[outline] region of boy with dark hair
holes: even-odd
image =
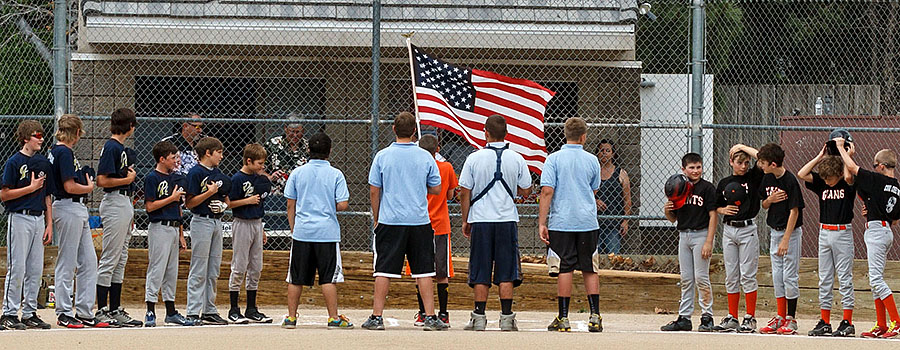
[[[765,199],[761,202],[762,209],[768,209],[767,224],[770,228],[770,255],[773,283],[777,306],[777,314],[759,332],[765,334],[796,334],[797,329],[796,314],[797,303],[799,296],[799,264],[802,238],[802,211],[805,206],[799,184],[795,176],[784,168],[783,164],[785,155],[783,149],[778,144],[770,143],[760,148],[758,155],[758,164],[765,174],[760,185],[760,197]]]
[[[259,312],[256,302],[259,281],[262,269],[263,247],[267,240],[262,220],[264,214],[263,199],[269,194],[272,184],[264,173],[267,153],[264,147],[256,142],[245,146],[243,153],[243,164],[241,169],[232,176],[229,197],[234,219],[232,244],[233,254],[229,282],[230,302],[231,306],[228,316],[229,321],[236,324],[245,324],[251,321],[257,323],[271,323],[272,319]],[[240,289],[246,276],[247,306],[245,315],[241,315],[240,309],[238,305]]]
[[[222,217],[229,204],[228,195],[232,181],[217,168],[223,157],[223,145],[217,138],[205,137],[197,142],[195,149],[200,158],[199,163],[188,172],[185,205],[194,214],[190,225],[191,249],[191,263],[188,277],[187,306],[188,319],[197,324],[205,324],[224,325],[229,323],[218,314],[215,303],[216,295],[216,283],[219,275],[223,245],[223,228]]]
[[[336,211],[343,211],[349,208],[349,193],[344,175],[341,171],[331,166],[328,160],[331,148],[331,139],[325,134],[320,132],[311,137],[309,141],[310,159],[308,163],[292,171],[286,184],[285,193],[287,200],[287,215],[292,233],[291,259],[287,278],[288,286],[288,313],[282,324],[282,328],[296,328],[297,309],[303,286],[313,286],[317,272],[329,317],[327,327],[331,329],[350,329],[354,327],[347,317],[338,313],[336,284],[344,282],[341,261],[340,246],[340,226],[336,216]]]
[[[559,313],[548,327],[548,331],[571,332],[568,314],[575,270],[581,271],[590,309],[588,328],[589,332],[602,332],[602,319],[599,313],[599,280],[598,275],[600,254],[598,250],[599,224],[596,218],[596,204],[594,196],[600,186],[600,166],[593,155],[583,149],[587,134],[587,126],[583,118],[573,117],[566,120],[564,130],[567,143],[560,150],[549,155],[544,164],[540,182],[542,189],[539,207],[539,232],[541,240],[548,245],[548,264],[550,277],[557,277]]]
[[[758,268],[759,250],[759,240],[754,219],[760,210],[759,186],[764,174],[760,167],[751,165],[751,159],[757,157],[757,150],[742,144],[737,144],[730,149],[729,156],[730,164],[733,171],[731,175],[719,181],[717,188],[717,212],[723,216],[723,258],[726,272],[725,285],[728,296],[728,305],[729,313],[714,330],[726,332],[735,331],[743,333],[757,332],[757,324],[755,316],[758,284],[756,277]],[[741,288],[745,293],[746,312],[740,325],[738,325],[737,316]]]
[[[891,149],[882,149],[874,157],[873,171],[862,169],[852,160],[851,155],[855,149],[853,143],[850,143],[850,153],[843,147],[846,142],[843,138],[836,138],[835,142],[847,171],[856,177],[857,186],[860,196],[865,202],[867,224],[864,236],[867,250],[868,274],[876,311],[877,323],[870,331],[861,333],[862,337],[872,337],[890,338],[897,337],[900,332],[900,319],[892,291],[884,279],[884,273],[887,251],[891,248],[893,241],[893,233],[890,227],[900,218],[900,209],[897,205],[900,200],[900,184],[896,178],[897,154]],[[891,323],[887,324],[886,313],[890,317]]]
[[[499,326],[502,331],[518,331],[515,315],[512,311],[513,289],[521,284],[523,279],[520,261],[517,224],[519,219],[513,191],[517,189],[517,195],[526,196],[531,192],[532,179],[525,160],[520,154],[509,150],[509,145],[503,141],[507,134],[507,125],[503,116],[493,114],[485,121],[485,135],[486,147],[469,155],[464,164],[459,181],[461,187],[460,200],[464,235],[471,240],[471,247],[468,283],[474,292],[474,309],[464,330],[484,331],[487,323],[485,311],[490,284],[498,285],[501,309]]]
[[[99,263],[96,289],[98,310],[95,315],[96,319],[115,325],[127,327],[139,327],[143,325],[141,321],[132,319],[121,306],[122,285],[133,223],[134,209],[133,204],[134,184],[136,173],[133,167],[136,161],[134,152],[124,145],[126,139],[132,136],[135,130],[136,118],[132,109],[120,108],[112,113],[110,128],[112,136],[105,144],[101,152],[97,170],[97,185],[103,187],[104,195],[100,205],[100,214],[103,225],[102,246]]]
[[[856,182],[847,170],[839,156],[826,155],[826,149],[824,145],[819,154],[798,171],[798,177],[805,182],[805,187],[817,195],[819,206],[818,262],[819,297],[821,317],[815,328],[807,332],[811,336],[854,336],[855,328],[852,322],[852,315],[855,301],[852,269],[854,254],[854,242],[851,223],[854,214],[853,209],[856,196]],[[833,288],[835,272],[837,273],[843,308],[843,319],[837,330],[833,331],[830,321],[833,296]],[[819,172],[812,171],[818,165]]]
[[[19,123],[15,135],[16,139],[21,145],[21,149],[10,157],[4,164],[0,197],[8,217],[7,248],[7,256],[8,268],[4,285],[4,296],[0,321],[0,330],[9,328],[14,329],[36,328],[49,329],[51,325],[41,320],[36,313],[38,307],[37,296],[40,288],[44,253],[43,245],[49,244],[52,240],[53,229],[50,186],[53,181],[46,181],[50,169],[45,157],[39,154],[44,137],[43,129],[40,123],[34,120],[25,120]],[[21,307],[22,317],[21,323],[16,315]]]
[[[393,130],[397,140],[376,154],[369,172],[370,199],[373,218],[376,223],[374,241],[375,262],[374,267],[375,286],[373,302],[373,313],[361,327],[372,330],[384,330],[382,314],[390,284],[390,278],[401,278],[405,256],[408,260],[412,275],[417,281],[426,311],[424,330],[444,330],[448,327],[435,315],[432,282],[435,275],[435,265],[433,231],[428,212],[427,194],[439,194],[441,187],[441,180],[438,168],[432,156],[411,141],[416,129],[416,119],[411,113],[402,112],[394,120]]]
[[[676,208],[671,199],[664,204],[664,215],[670,222],[677,223],[676,227],[679,232],[679,264],[681,279],[681,295],[678,319],[661,327],[661,331],[689,331],[693,328],[690,318],[693,312],[695,295],[699,295],[699,303],[702,312],[701,321],[698,331],[708,332],[713,330],[713,296],[709,274],[710,259],[718,220],[716,212],[716,191],[711,183],[702,178],[703,170],[702,158],[697,153],[688,153],[682,157],[682,173],[692,184],[692,192],[680,208]]]
[[[155,308],[160,290],[166,309],[165,325],[194,326],[194,322],[185,318],[175,309],[175,300],[178,271],[179,252],[187,249],[186,242],[184,238],[181,206],[185,192],[184,188],[186,184],[185,177],[176,171],[180,160],[176,146],[168,141],[161,141],[154,145],[151,152],[156,162],[156,168],[144,177],[145,206],[150,223],[148,229],[148,264],[145,291],[145,300],[147,307],[144,324],[147,328],[157,326]]]

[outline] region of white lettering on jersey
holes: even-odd
[[[883,191],[891,193],[899,197],[900,197],[900,188],[897,187],[890,184],[886,184]]]
[[[702,197],[698,195],[692,194],[690,198],[689,198],[685,201],[685,205],[693,205],[701,207],[704,205],[704,201]]]
[[[821,196],[821,200],[835,200],[844,199],[845,197],[845,193],[844,189],[830,190],[825,190],[823,191]]]
[[[781,189],[780,188],[776,186],[769,186],[765,189],[767,197],[768,196],[771,195],[777,191]]]

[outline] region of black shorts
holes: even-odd
[[[472,287],[477,284],[486,285],[512,282],[514,286],[519,286],[523,280],[518,243],[517,222],[488,222],[484,223],[471,223],[471,236],[468,284]]]
[[[453,268],[451,247],[450,234],[434,235],[435,263],[435,278],[450,278],[454,277],[454,272]],[[412,275],[407,262],[405,273],[407,275]]]
[[[374,277],[381,277],[400,278],[404,268],[404,258],[408,261],[412,278],[435,277],[434,232],[430,224],[414,226],[378,224],[375,229],[374,262]]]
[[[566,273],[578,270],[584,272],[597,272],[599,269],[599,261],[600,255],[598,249],[598,244],[599,230],[576,232],[551,231],[549,233],[550,245],[548,249],[547,261],[550,276],[556,277],[560,273]]]
[[[290,262],[289,271],[286,282],[295,285],[314,286],[315,278],[317,271],[319,278],[319,285],[344,282],[339,244],[336,242],[311,242],[299,241],[293,238],[290,254]]]

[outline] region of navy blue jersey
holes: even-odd
[[[207,185],[212,182],[218,182],[220,189],[214,194],[198,205],[191,209],[191,213],[200,215],[211,216],[215,215],[209,208],[209,202],[213,200],[219,200],[224,202],[230,189],[230,178],[225,175],[217,168],[210,169],[200,164],[193,167],[188,173],[186,191],[188,196],[194,196],[207,192]]]
[[[38,170],[31,167],[34,163],[31,158],[20,152],[17,152],[6,161],[4,166],[2,178],[2,188],[16,189],[31,185],[31,174],[34,173],[35,177],[45,176],[49,175],[43,170]],[[44,186],[38,190],[15,199],[3,202],[3,204],[7,211],[12,212],[26,210],[42,211],[46,210],[45,200],[47,185],[51,182],[47,179]]]
[[[234,208],[232,211],[234,217],[248,220],[261,218],[264,214],[263,201],[271,187],[271,183],[266,176],[255,174],[247,174],[239,170],[231,179],[232,185],[229,194],[230,201],[240,200],[255,195],[260,195],[260,203],[255,205],[250,204]]]
[[[73,151],[68,146],[60,144],[57,144],[51,147],[49,159],[51,163],[51,173],[53,193],[55,199],[76,198],[84,197],[84,195],[75,195],[67,193],[63,185],[67,180],[76,178],[76,171],[81,168],[79,161],[74,155]]]
[[[127,177],[129,167],[134,165],[136,160],[133,155],[133,152],[127,152],[127,148],[117,140],[113,139],[108,139],[101,152],[97,170],[97,174],[119,179]],[[115,187],[104,188],[104,191],[111,192],[121,190],[134,191],[134,183],[131,184]]]
[[[185,177],[179,173],[165,174],[154,169],[144,177],[144,191],[145,201],[153,201],[168,198],[174,191],[176,186],[184,188],[186,187]],[[182,217],[181,205],[182,201],[181,200],[170,203],[161,208],[151,212],[147,211],[150,222],[169,221],[180,221]]]

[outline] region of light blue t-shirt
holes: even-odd
[[[546,186],[554,188],[554,194],[551,202],[548,226],[548,230],[578,232],[596,230],[599,226],[596,214],[596,204],[593,191],[599,190],[601,180],[599,160],[595,156],[584,150],[582,145],[574,144],[565,144],[560,150],[549,155],[545,162],[540,183],[542,187]]]
[[[349,200],[349,193],[345,178],[341,171],[331,166],[327,160],[312,159],[306,164],[295,169],[290,175],[285,186],[284,193],[286,198],[296,200],[295,209],[294,229],[292,235],[293,239],[308,242],[340,242],[340,227],[336,215],[336,203]]]
[[[370,169],[368,181],[370,185],[381,188],[381,196],[378,223],[390,225],[406,225],[410,226],[430,224],[427,199],[427,187],[433,187],[441,185],[441,180],[438,168],[435,160],[429,152],[412,143],[394,143],[383,149],[376,154]]]

